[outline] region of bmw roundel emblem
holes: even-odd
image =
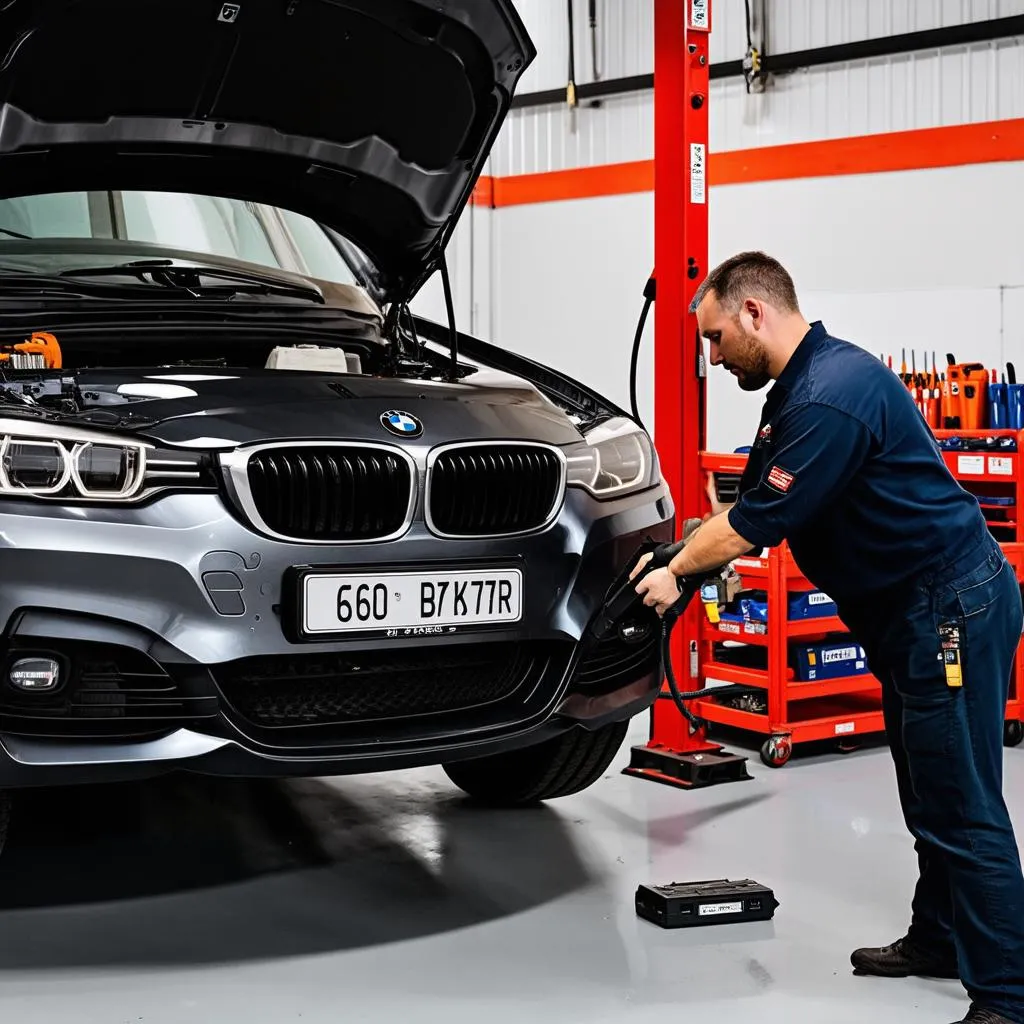
[[[423,428],[421,423],[416,417],[409,413],[397,410],[391,410],[381,414],[380,423],[390,432],[399,436],[410,438],[419,436],[422,432]]]

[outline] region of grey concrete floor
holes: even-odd
[[[847,956],[854,945],[884,942],[903,934],[914,871],[912,844],[903,829],[886,749],[796,759],[776,772],[752,758],[753,781],[689,793],[621,776],[625,747],[611,774],[588,792],[542,809],[491,814],[467,806],[439,771],[281,784],[178,778],[148,784],[22,794],[10,845],[0,861],[0,1020],[14,1024],[251,1024],[383,1022],[639,1022],[688,1021],[946,1024],[961,1017],[967,1002],[958,982],[890,981],[852,977]],[[773,886],[781,903],[773,923],[666,932],[636,919],[631,902],[636,884],[728,876],[755,878]],[[1024,748],[1007,751],[1007,794],[1024,834]],[[633,740],[642,741],[646,722],[637,720]]]

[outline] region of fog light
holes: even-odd
[[[631,620],[627,620],[619,625],[619,636],[621,640],[627,644],[635,644],[644,641],[649,635],[651,630],[649,624]]]
[[[60,682],[60,666],[56,660],[48,658],[23,658],[13,663],[8,671],[8,678],[12,686],[20,690],[30,692],[46,692],[54,690]]]

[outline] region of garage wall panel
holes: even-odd
[[[1024,40],[1016,38],[808,69],[774,78],[764,94],[748,95],[742,78],[715,81],[711,93],[711,148],[718,151],[1024,116]],[[494,175],[521,174],[651,158],[653,154],[653,95],[648,92],[607,99],[598,107],[583,104],[572,113],[565,104],[513,110],[496,145],[489,170]],[[1024,0],[773,0],[769,3],[768,52],[783,52],[1014,15],[1024,14]],[[623,0],[600,4],[603,78],[653,71],[652,0]],[[558,0],[521,0],[518,5],[539,49],[537,63],[524,78],[521,91],[564,87],[566,80],[566,6]],[[740,59],[747,48],[743,0],[717,0],[713,13],[712,62]],[[577,82],[591,81],[585,2],[576,0]]]
[[[769,24],[771,49],[775,52],[786,52],[839,44],[862,39],[882,37],[1024,14],[1024,0],[784,0],[776,2],[769,1]]]
[[[947,352],[1001,367],[1008,359],[1024,362],[1024,232],[1024,204],[1005,205],[1002,197],[1015,193],[1024,177],[1024,162],[711,188],[711,257],[715,261],[743,248],[761,247],[780,257],[794,274],[806,315],[874,352]],[[494,233],[493,337],[497,342],[566,370],[627,406],[629,349],[653,255],[653,197],[650,193],[492,210]],[[709,379],[709,443],[725,451],[747,443],[756,427],[763,395],[740,394],[731,378],[712,369]],[[642,418],[653,424],[653,316],[641,351],[639,396]]]
[[[598,69],[602,80],[650,73],[653,69],[654,0],[597,0]],[[523,77],[519,92],[529,92],[564,88],[567,82],[568,56],[568,0],[515,0],[515,6],[538,50],[538,56]],[[713,12],[712,61],[739,58],[747,48],[743,0],[716,0]],[[594,82],[587,0],[573,0],[576,83]]]
[[[775,78],[766,93],[749,95],[741,78],[712,83],[710,114],[710,144],[713,152],[1024,117],[1024,40],[1013,39],[927,53],[808,69]],[[654,95],[643,92],[604,100],[600,108],[580,107],[573,113],[566,106],[513,110],[492,153],[488,172],[499,177],[653,158],[654,150]]]

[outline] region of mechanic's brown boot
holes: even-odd
[[[945,956],[921,948],[908,937],[904,937],[886,947],[857,949],[850,957],[856,973],[884,977],[899,978],[913,976],[937,978],[958,978],[959,974],[955,955]]]
[[[1014,1024],[1010,1020],[992,1011],[973,1005],[967,1015],[961,1021],[955,1022],[951,1024]]]

